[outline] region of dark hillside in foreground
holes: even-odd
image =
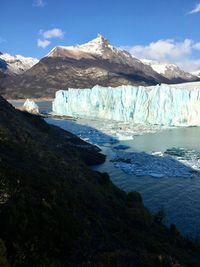
[[[111,183],[107,174],[100,174],[89,169],[84,163],[91,164],[103,162],[104,158],[96,148],[82,141],[73,135],[58,128],[47,124],[39,117],[16,110],[2,98],[0,98],[0,267],[35,267],[94,266],[151,267],[162,266],[169,267],[192,266],[196,267],[200,266],[200,246],[182,237],[173,225],[170,231],[164,227],[159,216],[153,216],[144,208],[140,195],[136,193],[126,194]]]

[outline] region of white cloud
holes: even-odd
[[[64,37],[64,33],[61,29],[57,28],[54,28],[46,31],[40,30],[39,35],[40,33],[43,37],[43,38],[47,39],[56,38],[62,38]]]
[[[51,42],[48,40],[44,40],[38,39],[37,42],[37,46],[41,48],[45,48],[50,45]]]
[[[189,14],[193,14],[198,13],[200,12],[200,3],[196,4],[196,5],[189,13]]]
[[[173,63],[178,65],[182,68],[187,71],[193,71],[199,68],[200,70],[200,59],[192,59],[194,58],[193,53],[199,51],[200,51],[200,42],[194,42],[194,41],[190,39],[186,39],[181,42],[178,42],[173,39],[168,39],[164,40],[159,40],[151,43],[147,45],[138,45],[130,47],[122,47],[127,50],[135,57],[140,59],[144,59],[157,60],[157,61]]]
[[[166,40],[159,40],[155,42],[153,42],[145,46],[141,45],[137,45],[132,47],[129,47],[129,52],[136,57],[141,58],[145,58],[164,61],[163,60],[167,61],[181,58],[185,56],[190,54],[192,49],[192,42],[190,39],[186,39],[182,42],[176,42],[176,41],[172,39],[168,39]]]
[[[200,70],[200,59],[188,59],[178,62],[176,62],[176,63],[180,68],[186,70],[184,71],[192,72],[198,70]]]
[[[195,50],[200,50],[200,42],[196,43],[193,45],[193,47]]]
[[[41,36],[41,40],[40,38],[37,40],[37,43],[38,47],[45,48],[51,44],[51,43],[50,39],[54,38],[58,38],[60,39],[64,37],[64,33],[61,29],[57,28],[55,28],[45,31],[41,29],[39,32],[40,37]]]
[[[47,3],[43,0],[34,0],[33,5],[33,6],[38,7],[44,7],[46,4]]]

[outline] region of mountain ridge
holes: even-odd
[[[162,75],[168,79],[172,81],[172,83],[188,82],[197,81],[198,79],[198,77],[192,73],[186,72],[181,69],[175,64],[164,62],[157,61],[153,60],[142,59],[141,61],[145,64],[149,65],[150,66],[158,73]]]
[[[22,74],[15,77],[9,78],[3,77],[0,89],[0,93],[7,98],[38,98],[45,97],[50,98],[54,97],[56,91],[60,89],[75,88],[90,88],[96,85],[108,87],[109,86],[116,87],[122,85],[133,85],[137,86],[141,85],[145,86],[154,85],[161,83],[167,83],[186,82],[189,80],[184,78],[172,80],[162,74],[155,71],[152,67],[129,54],[127,51],[119,49],[111,45],[102,35],[98,35],[98,37],[85,44],[73,46],[58,46],[54,48],[43,58],[39,62]],[[193,79],[200,80],[197,77]]]
[[[195,70],[197,71],[192,72],[192,75],[194,75],[200,78],[200,70]]]
[[[14,56],[8,53],[0,53],[0,72],[1,70],[4,74],[11,75],[18,75],[23,73],[39,62],[39,60],[35,58],[29,57],[25,57],[21,55],[16,55]]]
[[[153,85],[162,82],[169,82],[168,80],[155,72],[154,72],[152,68],[144,64],[140,61],[132,57],[127,51],[123,51],[113,47],[109,43],[105,38],[100,35],[97,38],[83,45],[68,47],[57,47],[50,51],[48,55],[40,60],[38,63],[21,75],[16,76],[11,79],[5,78],[2,83],[2,88],[0,92],[7,98],[21,98],[34,97],[38,98],[43,97],[53,97],[56,91],[61,88],[69,88],[67,87],[79,88],[92,87],[97,84],[104,86],[114,86],[114,87],[125,84],[144,85]]]

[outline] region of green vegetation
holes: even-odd
[[[98,149],[80,140],[73,135],[57,128],[48,125],[39,117],[17,111],[0,97],[0,240],[0,267],[43,267],[88,266],[107,267],[113,266],[154,267],[158,266],[175,267],[175,266],[196,267],[200,266],[200,245],[182,237],[174,225],[169,229],[162,225],[162,220],[156,220],[143,205],[141,196],[137,192],[125,193],[112,184],[107,173],[93,172],[85,165],[104,161],[104,157],[99,153]]]

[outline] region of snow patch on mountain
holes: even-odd
[[[173,64],[157,62],[158,61],[144,60],[140,60],[136,58],[128,52],[119,48],[112,46],[106,38],[99,34],[96,38],[84,44],[73,46],[58,46],[51,50],[47,57],[67,57],[77,59],[92,59],[96,60],[101,59],[107,60],[110,62],[122,65],[127,65],[134,68],[136,73],[145,73],[147,76],[156,77],[160,80],[164,78],[163,82],[168,83],[167,81],[176,82],[195,81],[199,78],[193,75],[182,70],[177,66]]]
[[[197,70],[191,73],[191,74],[196,76],[200,78],[200,70]]]
[[[35,58],[29,57],[25,57],[20,55],[16,55],[14,56],[7,53],[1,53],[0,56],[0,62],[1,60],[0,68],[4,73],[11,74],[21,74],[32,67],[34,65],[39,62],[39,60]]]
[[[96,38],[92,40],[85,44],[73,46],[58,46],[52,49],[47,55],[49,57],[56,57],[56,56],[60,57],[60,56],[84,58],[92,58],[92,57],[110,60],[113,62],[127,65],[132,66],[136,64],[144,65],[143,64],[139,59],[133,57],[131,54],[124,50],[116,48],[110,44],[108,40],[101,35],[99,34]]]
[[[145,64],[150,66],[154,69],[153,70],[167,78],[171,80],[176,79],[182,79],[186,81],[193,81],[197,80],[197,78],[195,74],[192,74],[184,71],[174,64],[162,62],[151,60],[145,59],[140,60]]]

